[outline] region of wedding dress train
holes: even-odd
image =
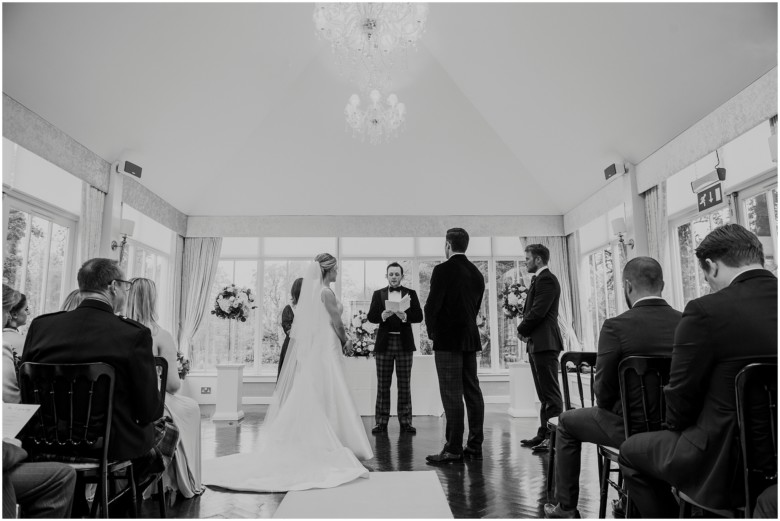
[[[361,477],[368,478],[368,471],[358,460],[371,459],[373,455],[362,420],[358,414],[345,381],[340,341],[334,331],[322,300],[322,292],[331,290],[321,284],[319,264],[314,263],[307,272],[301,292],[286,359],[264,423],[260,430],[258,448],[253,453],[240,453],[203,462],[203,483],[239,491],[276,492],[334,487]]]

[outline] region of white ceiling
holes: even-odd
[[[317,38],[312,20],[313,4],[77,4],[3,3],[3,91],[106,160],[114,161],[123,153],[143,167],[142,183],[187,215],[555,215],[567,212],[605,184],[603,169],[620,156],[635,165],[777,65],[777,7],[776,3],[530,4],[431,4],[426,33],[405,67],[394,72],[394,90],[408,108],[407,128],[395,142],[374,146],[353,139],[344,122],[343,109],[354,89],[338,72],[329,44]],[[399,190],[403,198],[385,197]]]

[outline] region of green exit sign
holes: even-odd
[[[718,205],[723,202],[723,195],[721,185],[721,183],[718,183],[713,186],[703,191],[697,193],[698,203],[698,210],[701,212]]]

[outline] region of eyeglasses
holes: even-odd
[[[121,285],[123,289],[128,290],[132,287],[133,283],[133,282],[125,280],[119,279],[113,279],[112,283],[113,282],[117,282]]]

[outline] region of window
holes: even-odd
[[[414,289],[412,282],[412,261],[399,259],[387,260],[362,260],[346,259],[341,262],[340,282],[341,286],[341,300],[344,307],[343,319],[345,324],[359,311],[368,312],[374,291],[386,287],[388,283],[386,278],[387,266],[390,262],[397,262],[402,265],[404,276],[402,285]]]
[[[604,321],[619,314],[618,299],[618,285],[615,277],[621,271],[616,267],[620,266],[620,249],[608,245],[593,252],[585,258],[585,273],[587,273],[587,298],[586,333],[590,340],[591,345],[595,348],[598,344],[598,336]]]
[[[418,295],[422,307],[424,308],[430,291],[430,282],[433,269],[436,265],[440,264],[440,260],[425,260],[418,263],[418,280],[419,288]],[[424,320],[420,329],[419,350],[422,355],[430,355],[433,353],[432,342],[428,336]]]
[[[38,207],[23,202],[9,196],[5,198],[8,214],[8,223],[3,271],[3,275],[8,284],[27,296],[31,317],[47,313],[59,310],[62,301],[73,282],[68,274],[72,273],[72,253],[74,249],[76,221]]]
[[[261,356],[262,370],[269,370],[278,366],[281,349],[285,337],[281,324],[281,315],[286,305],[291,304],[291,287],[296,278],[303,277],[310,260],[266,260],[263,264],[262,322],[262,333]]]
[[[765,257],[765,267],[777,276],[777,226],[778,222],[777,199],[777,185],[770,189],[762,191],[756,195],[745,197],[742,202],[742,221],[747,228],[757,235],[763,246]]]
[[[124,269],[128,279],[143,277],[154,281],[157,291],[157,305],[158,321],[165,330],[172,331],[172,321],[170,317],[171,301],[169,286],[169,256],[139,242],[128,239],[127,248],[127,253],[124,257]]]
[[[499,364],[502,369],[507,368],[507,363],[520,361],[520,343],[517,332],[518,318],[507,317],[503,312],[503,299],[497,298],[496,314],[498,326]],[[496,260],[496,294],[500,295],[508,284],[524,281],[526,288],[530,286],[530,275],[527,271],[524,260]]]

